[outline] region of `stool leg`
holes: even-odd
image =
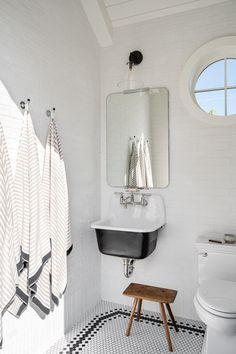
[[[137,298],[134,298],[131,312],[129,322],[128,321],[128,326],[126,332],[126,336],[129,336],[130,334],[131,329],[134,316],[136,307],[138,300]]]
[[[140,316],[142,305],[142,299],[139,299],[138,302],[137,319],[138,322],[140,320]]]
[[[167,322],[165,311],[163,303],[158,304],[160,305],[160,310],[163,322],[163,324],[165,332],[166,337],[168,344],[169,351],[173,352],[172,345],[170,335],[168,327]]]
[[[167,302],[166,304],[165,304],[170,317],[173,325],[175,329],[176,332],[179,332],[179,330],[174,317],[170,306]]]

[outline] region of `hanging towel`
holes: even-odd
[[[142,173],[141,169],[140,152],[140,143],[139,141],[137,142],[134,140],[132,144],[132,148],[131,152],[129,168],[129,187],[132,188],[142,188],[143,186]]]
[[[25,263],[25,268],[19,278],[19,285],[17,292],[18,297],[9,309],[10,312],[16,316],[20,316],[23,310],[27,306],[30,295],[34,296],[37,288],[37,281],[42,271],[44,263],[50,258],[51,253],[47,217],[42,194],[40,190],[41,184],[39,161],[36,138],[28,107],[26,106],[23,119],[22,129],[16,165],[15,179],[14,179],[18,220],[18,229],[20,233],[20,242],[22,250],[22,257]]]
[[[153,182],[151,162],[148,141],[144,141],[143,135],[136,143],[135,138],[132,142],[132,144],[130,156],[130,160],[128,174],[129,178],[128,179],[128,186],[132,188],[153,188]]]
[[[47,206],[47,210],[50,228],[51,247],[52,251],[50,263],[51,263],[51,267],[50,271],[51,277],[51,293],[52,301],[57,305],[66,288],[67,282],[67,256],[72,249],[71,229],[70,222],[67,182],[64,161],[59,136],[57,130],[56,124],[54,119],[51,119],[48,135],[45,153],[43,176],[43,186],[44,196]],[[47,302],[47,297],[43,303]]]
[[[132,188],[134,188],[137,186],[136,175],[136,170],[135,166],[136,166],[137,153],[135,144],[135,140],[133,140],[132,143],[130,157],[129,167],[128,176],[128,186]]]
[[[148,141],[146,141],[144,145],[144,156],[146,176],[146,187],[149,188],[153,188],[153,179],[152,172],[151,161],[149,148]]]
[[[18,281],[18,271],[21,267],[20,262],[20,246],[18,240],[17,229],[15,223],[14,199],[13,194],[13,183],[12,174],[8,152],[1,124],[0,125],[0,347],[2,344],[2,316],[15,296],[16,288]]]
[[[34,306],[37,311],[41,312],[45,315],[48,315],[50,313],[51,305],[51,259],[44,266],[37,283],[37,289],[32,299]],[[49,131],[45,150],[43,172],[41,186],[41,191],[43,199],[46,216],[47,223],[48,227],[48,236],[51,243],[50,232],[50,170],[51,166],[50,157],[50,146],[49,141],[50,125],[49,127]]]
[[[145,162],[144,145],[144,141],[143,136],[142,136],[139,143],[139,149],[140,167],[141,173],[140,175],[139,186],[143,188],[146,188],[146,167]]]
[[[48,260],[44,266],[37,282],[37,287],[34,296],[32,297],[32,301],[34,305],[34,309],[44,315],[48,315],[50,313],[51,307],[51,280],[50,282],[51,277],[50,276],[51,260]]]

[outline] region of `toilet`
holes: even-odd
[[[230,244],[210,243],[208,239],[220,239],[221,235],[217,234],[198,237],[196,244],[198,252],[198,273],[199,285],[194,298],[194,303],[196,311],[199,317],[206,325],[206,332],[203,345],[202,354],[236,354],[236,244]]]

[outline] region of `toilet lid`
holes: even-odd
[[[212,280],[207,280],[203,282],[200,286],[198,290],[198,297],[199,301],[203,303],[203,305],[212,309],[223,313],[236,314],[236,282],[229,281],[217,279],[210,279]]]

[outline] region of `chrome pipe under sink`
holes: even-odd
[[[126,278],[129,278],[132,274],[134,270],[134,264],[135,260],[134,259],[124,258],[123,260],[124,270],[124,274]]]

